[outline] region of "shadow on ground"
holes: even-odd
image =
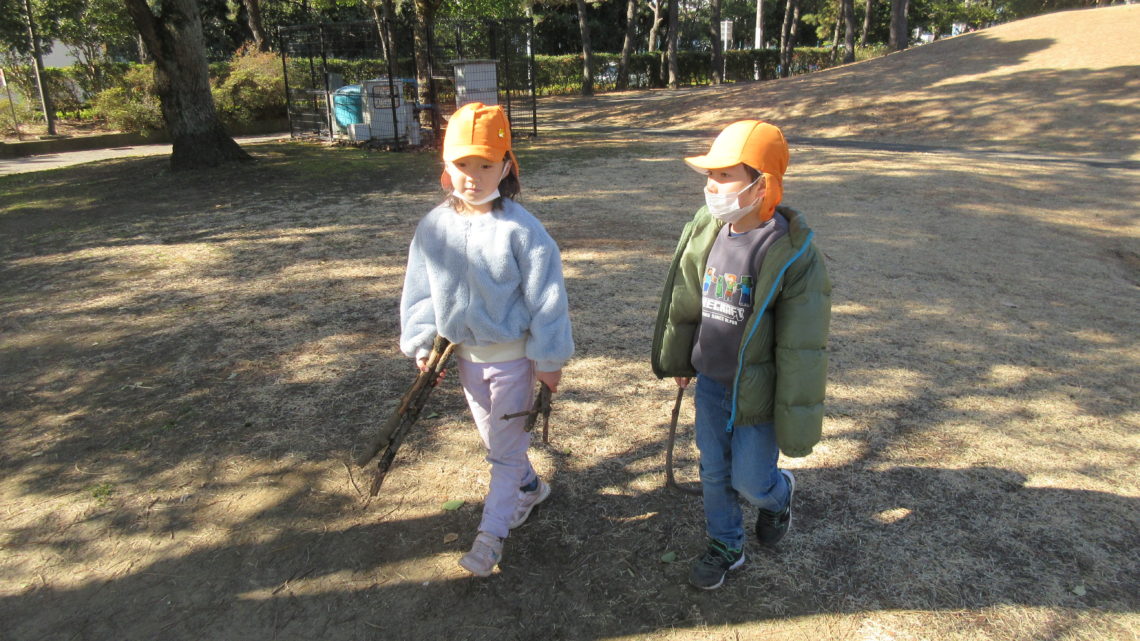
[[[535,149],[532,197],[564,252],[581,362],[580,379],[564,394],[553,447],[540,449],[558,493],[510,540],[501,573],[486,582],[457,577],[453,562],[467,538],[444,544],[447,533],[473,531],[480,506],[442,513],[416,487],[454,483],[446,458],[430,478],[411,475],[458,439],[436,424],[414,434],[383,498],[363,510],[341,467],[365,429],[382,421],[411,370],[394,348],[404,252],[431,180],[400,189],[387,159],[361,159],[349,171],[295,172],[290,147],[270,148],[282,158],[229,175],[167,176],[151,160],[72,170],[44,179],[0,182],[22,191],[0,202],[2,320],[0,358],[4,501],[10,508],[3,541],[10,575],[0,599],[5,638],[346,638],[597,639],[707,626],[884,610],[951,612],[1001,605],[1134,614],[1140,505],[1128,493],[1043,486],[1022,467],[1108,478],[1136,460],[1134,448],[1118,438],[1134,412],[1136,320],[1120,314],[1136,291],[1135,238],[1128,235],[1136,202],[1119,169],[1096,176],[1058,175],[1047,168],[967,167],[819,151],[802,154],[805,169],[787,194],[817,228],[836,287],[828,441],[800,468],[795,531],[776,552],[758,551],[724,591],[706,595],[685,587],[687,564],[701,546],[699,501],[660,488],[669,386],[646,380],[650,321],[675,237],[699,194],[676,158],[683,141],[616,149],[575,139],[576,173],[567,176],[558,143]],[[464,412],[459,392],[444,387],[432,406],[448,416]],[[1074,224],[1069,208],[1098,217],[1093,225]],[[66,509],[28,517],[43,501]]]

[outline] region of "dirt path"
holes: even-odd
[[[12,158],[0,158],[0,176],[48,170],[111,159],[147,156],[170,156],[172,149],[172,144],[149,144],[79,151],[63,152]],[[287,134],[239,136],[234,138],[240,145],[254,145],[266,142],[286,139],[290,136]]]
[[[384,419],[412,370],[394,346],[404,257],[414,224],[438,195],[436,158],[426,154],[374,154],[290,144],[256,145],[257,165],[171,176],[162,158],[134,158],[0,178],[0,506],[0,639],[590,639],[1087,640],[1135,638],[1140,627],[1140,487],[1136,382],[1140,369],[1140,217],[1134,153],[1092,154],[1084,140],[1053,140],[1048,148],[977,144],[961,152],[891,149],[917,141],[886,136],[843,147],[798,124],[786,197],[814,226],[835,286],[826,438],[810,457],[785,461],[799,479],[795,529],[777,552],[752,551],[749,563],[717,594],[698,593],[684,585],[688,562],[702,549],[701,505],[663,489],[664,431],[674,392],[649,372],[647,354],[660,283],[681,227],[699,203],[700,180],[677,159],[709,141],[701,125],[665,124],[665,132],[566,130],[520,144],[525,204],[539,214],[562,248],[578,349],[556,403],[552,444],[532,450],[556,494],[508,542],[502,571],[487,581],[466,578],[454,563],[474,532],[487,479],[486,465],[453,380],[444,384],[375,502],[362,500],[363,475],[345,465],[366,431]],[[656,127],[663,92],[642,95],[643,125]],[[694,477],[693,448],[681,445],[681,474]],[[612,99],[633,119],[635,96],[620,96]],[[449,498],[466,501],[457,512],[440,509]]]

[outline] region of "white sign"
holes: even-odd
[[[720,28],[721,26],[721,33],[722,49],[727,50],[731,48],[733,33],[733,20],[729,19],[721,21]]]

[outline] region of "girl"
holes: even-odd
[[[420,221],[411,244],[401,304],[401,348],[423,371],[436,333],[456,344],[460,381],[491,464],[491,479],[478,532],[471,549],[458,563],[475,576],[489,576],[502,557],[503,540],[511,530],[523,524],[535,506],[550,496],[550,486],[536,475],[527,455],[530,435],[524,429],[525,417],[502,421],[503,415],[529,410],[536,377],[557,392],[563,366],[574,350],[559,250],[540,222],[513,199],[520,191],[518,162],[511,150],[510,125],[501,107],[470,103],[457,110],[448,123],[443,148],[444,171],[440,183],[451,195]]]

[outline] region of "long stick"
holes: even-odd
[[[427,385],[434,386],[440,372],[454,348],[449,341],[437,336],[427,362],[428,371],[420,372],[401,398],[400,402],[397,408],[357,458],[356,462],[358,466],[362,467],[366,465],[384,449],[392,441],[392,436],[405,416],[409,406]]]
[[[376,473],[370,489],[370,496],[376,496],[384,479],[394,460],[396,454],[411,426],[416,422],[432,391],[438,383],[440,376],[456,346],[438,335],[434,340],[432,350],[427,361],[427,371],[420,372],[402,398],[397,408],[358,457],[355,462],[362,468],[383,451],[378,462]]]
[[[675,481],[673,466],[673,456],[678,420],[685,389],[678,387],[675,403],[672,411],[666,455],[666,486],[670,488],[687,494],[698,495],[702,493],[700,487],[694,488],[682,487]]]

